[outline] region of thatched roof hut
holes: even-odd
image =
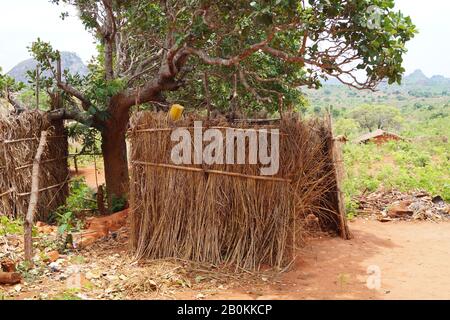
[[[403,140],[403,138],[398,135],[394,133],[388,132],[381,129],[378,129],[378,130],[371,132],[361,136],[353,142],[360,144],[363,143],[374,142],[377,144],[382,144],[388,141],[396,141]]]

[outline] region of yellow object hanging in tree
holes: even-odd
[[[170,110],[169,112],[169,116],[170,120],[175,121],[176,121],[180,120],[182,116],[184,111],[184,107],[183,106],[178,104],[173,104],[175,105],[172,105]]]

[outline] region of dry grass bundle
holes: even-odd
[[[258,270],[263,264],[281,268],[290,264],[294,257],[296,248],[302,245],[306,231],[303,227],[305,223],[305,217],[311,214],[317,215],[327,229],[339,232],[340,227],[334,199],[330,196],[336,188],[336,178],[329,147],[332,140],[329,127],[318,121],[302,122],[295,118],[285,119],[277,126],[280,130],[280,169],[276,177],[281,181],[253,179],[247,176],[259,176],[260,165],[218,165],[190,165],[188,168],[203,169],[199,172],[171,168],[163,165],[171,165],[171,150],[175,144],[170,138],[172,124],[167,121],[165,115],[145,112],[135,116],[132,121],[132,181],[131,185],[132,223],[131,245],[139,258],[147,257],[153,259],[176,258],[219,265],[233,265],[239,268]],[[216,127],[223,131],[229,124],[217,120],[208,122],[208,127]],[[177,127],[193,128],[194,117],[176,123]],[[239,124],[239,128],[261,129],[269,126],[251,126],[247,124]],[[244,175],[248,177],[216,174],[216,171]],[[249,142],[246,138],[246,150],[248,158]]]
[[[40,194],[36,217],[43,220],[53,210],[65,202],[68,190],[67,183],[69,176],[67,161],[68,153],[67,139],[64,134],[64,128],[62,123],[49,123],[43,113],[36,111],[28,111],[18,116],[4,117],[0,119],[0,165],[3,169],[0,173],[2,178],[0,184],[0,195],[4,194],[0,200],[0,214],[5,214],[11,216],[24,216],[28,205],[31,188],[31,177],[32,165],[39,141],[41,131],[46,130],[50,131],[48,142],[44,155],[41,161]]]

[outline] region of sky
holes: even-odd
[[[54,48],[64,51],[76,52],[86,63],[95,53],[95,45],[92,37],[84,28],[73,10],[69,19],[61,21],[59,12],[69,9],[55,6],[47,0],[0,0],[0,66],[4,71],[8,71],[18,63],[30,57],[27,47],[39,37],[43,40],[51,42]],[[408,45],[409,51],[405,57],[404,65],[407,74],[417,69],[421,69],[427,76],[438,75],[450,76],[450,0],[396,0],[396,8],[411,16],[420,33]]]

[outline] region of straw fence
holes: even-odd
[[[68,151],[67,139],[62,122],[49,123],[44,114],[38,111],[27,111],[18,116],[10,117],[0,117],[0,215],[5,215],[13,217],[24,217],[28,207],[31,190],[32,166],[39,142],[40,133],[45,130],[49,131],[48,140],[40,165],[41,171],[39,182],[39,189],[40,193],[35,218],[40,219],[45,219],[49,213],[64,203],[67,196],[69,172],[67,163]]]
[[[171,141],[171,134],[175,124],[169,122],[164,114],[142,112],[133,117],[130,130],[132,167],[131,194],[132,219],[131,236],[132,247],[138,258],[177,258],[223,266],[231,265],[250,270],[258,270],[263,264],[281,268],[288,266],[295,257],[297,248],[302,245],[308,232],[305,227],[307,216],[314,215],[319,219],[322,230],[339,234],[345,238],[349,237],[339,191],[339,173],[335,166],[338,150],[334,150],[333,137],[329,121],[301,121],[296,118],[286,118],[276,125],[280,132],[280,169],[276,176],[260,176],[261,164],[174,165],[171,161],[171,150],[176,143]],[[223,132],[228,128],[249,129],[258,130],[274,126],[258,126],[240,123],[237,127],[221,120],[207,121],[207,128],[215,128]],[[177,122],[176,126],[193,130],[194,117]],[[246,151],[248,157],[249,143],[247,138]]]

